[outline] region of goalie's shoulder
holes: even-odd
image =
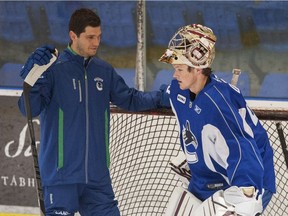
[[[231,84],[230,84],[223,79],[218,77],[217,75],[213,74],[212,73],[210,77],[211,83],[210,81],[211,86],[214,86],[214,91],[215,89],[215,87],[222,90],[227,89],[231,89]]]
[[[235,95],[233,94],[240,95],[241,95],[241,93],[240,89],[236,86],[235,86],[221,78],[217,77],[217,75],[213,74],[211,74],[210,79],[211,79],[211,83],[214,87],[213,89],[220,92],[225,95],[229,94],[230,95]]]

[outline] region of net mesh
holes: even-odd
[[[174,188],[182,184],[171,171],[168,165],[171,158],[177,156],[179,151],[181,151],[178,139],[178,127],[175,117],[170,113],[166,115],[155,113],[121,113],[113,111],[111,115],[110,142],[111,168],[111,174],[114,191],[119,204],[119,208],[122,216],[139,215],[163,215],[170,196]],[[277,188],[277,192],[273,197],[263,215],[267,216],[273,215],[278,216],[287,214],[288,210],[288,181],[288,173],[284,158],[283,151],[281,147],[278,134],[274,120],[269,120],[269,117],[265,116],[265,120],[261,120],[265,128],[268,132],[274,152],[274,158]],[[285,135],[287,134],[288,126],[288,121],[281,121]]]

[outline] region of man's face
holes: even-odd
[[[179,84],[181,90],[189,89],[193,89],[193,87],[197,81],[196,70],[194,67],[193,69],[189,71],[188,68],[188,66],[184,64],[173,64],[173,66],[175,70],[173,76],[173,78],[177,80]]]
[[[85,31],[81,33],[79,37],[72,31],[70,31],[70,37],[72,41],[72,43],[71,48],[79,55],[83,57],[90,57],[95,56],[98,48],[100,44],[101,36],[101,27],[95,27],[87,26],[85,29]]]

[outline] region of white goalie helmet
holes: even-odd
[[[211,67],[213,61],[215,56],[215,47],[216,37],[211,29],[202,25],[198,24],[191,24],[193,25],[188,25],[180,28],[174,35],[170,41],[168,47],[167,51],[160,57],[159,61],[172,64],[185,64],[194,68],[204,68]]]

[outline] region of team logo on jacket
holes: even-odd
[[[103,89],[103,79],[99,78],[101,77],[96,77],[97,78],[94,78],[95,83],[96,81],[96,88],[98,91],[102,91]]]
[[[196,152],[197,146],[198,148],[198,143],[196,138],[194,134],[193,134],[191,130],[190,123],[187,119],[186,121],[186,125],[183,125],[182,134],[183,142],[185,146],[185,150],[186,158],[188,163],[194,163],[198,162],[198,157]]]

